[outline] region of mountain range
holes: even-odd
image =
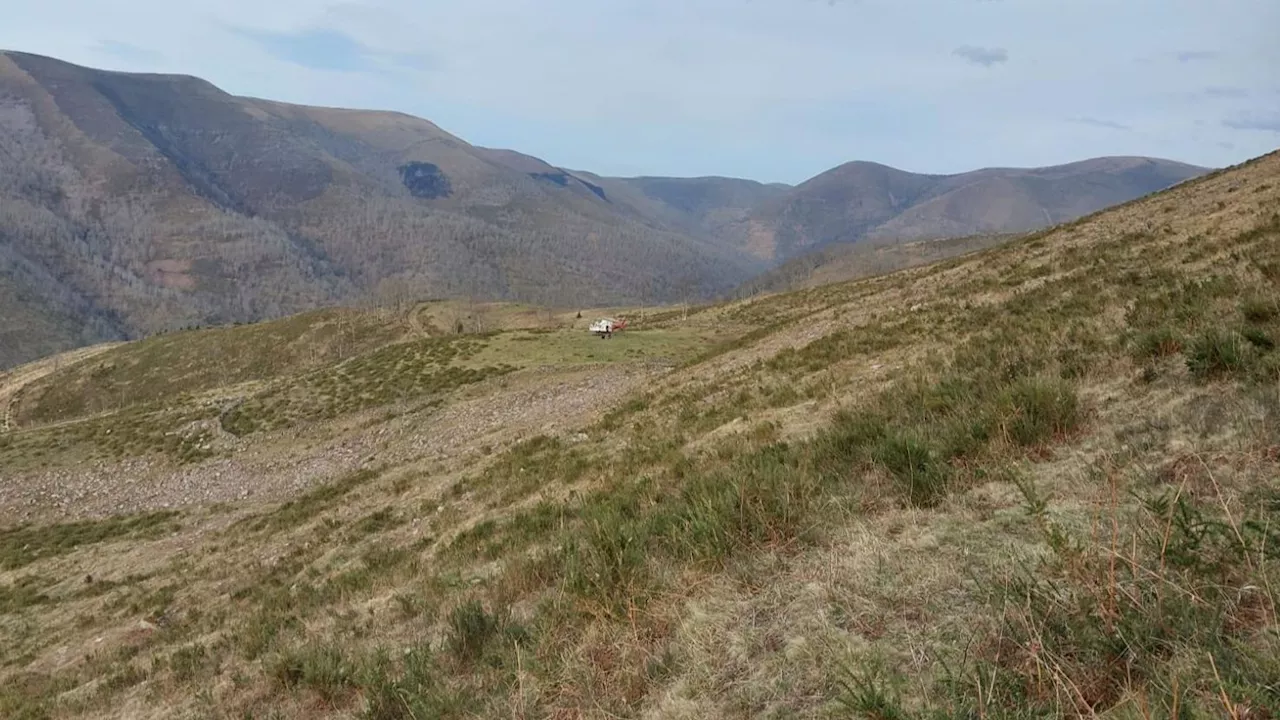
[[[423,119],[399,113],[301,106],[232,95],[197,77],[103,71],[28,53],[0,52],[0,368],[97,340],[132,338],[186,326],[255,321],[328,305],[445,297],[510,300],[565,307],[712,297],[797,256],[835,244],[1021,232],[1059,223],[1180,183],[1209,169],[1161,159],[1110,157],[1039,169],[993,168],[955,175],[922,175],[864,161],[844,164],[796,186],[730,178],[609,177],[559,167],[517,151],[474,146]]]

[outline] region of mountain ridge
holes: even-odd
[[[754,218],[760,225],[774,227],[775,261],[790,259],[800,253],[832,244],[869,239],[911,240],[1034,231],[1164,189],[1212,170],[1175,161],[1135,156],[1102,156],[1060,165],[1035,168],[988,167],[962,173],[944,174],[913,173],[879,163],[864,161],[847,162],[798,185],[778,206],[761,208]]]

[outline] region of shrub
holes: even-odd
[[[1256,348],[1263,351],[1269,351],[1275,349],[1275,342],[1268,333],[1260,329],[1254,328],[1249,328],[1244,330],[1242,334],[1247,341]]]
[[[448,645],[451,652],[459,659],[465,661],[473,661],[479,658],[492,638],[501,630],[502,623],[498,617],[490,614],[478,600],[473,599],[454,608],[449,617]]]
[[[1186,362],[1189,371],[1198,378],[1206,379],[1235,373],[1244,369],[1247,360],[1245,347],[1239,335],[1233,332],[1216,329],[1205,330],[1194,340],[1189,350]]]
[[[1173,355],[1183,351],[1183,341],[1179,334],[1166,326],[1158,329],[1145,332],[1138,335],[1135,341],[1135,355],[1141,358],[1159,358]]]
[[[870,456],[874,461],[888,470],[896,478],[903,490],[909,503],[918,507],[935,507],[950,488],[951,473],[934,448],[920,438],[904,433],[884,436],[873,448]]]
[[[1009,415],[1006,428],[1011,438],[1019,445],[1030,446],[1042,444],[1073,430],[1080,424],[1081,416],[1077,395],[1073,387],[1062,380],[1027,378],[1016,382],[1009,388],[1003,399]]]
[[[287,652],[277,659],[271,671],[272,675],[281,686],[290,689],[308,689],[316,693],[326,703],[333,704],[357,688],[356,669],[338,644],[312,644]]]

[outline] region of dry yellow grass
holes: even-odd
[[[7,432],[14,429],[14,406],[19,395],[26,386],[52,374],[64,367],[92,357],[115,347],[120,343],[104,343],[59,354],[55,356],[25,364],[0,374],[0,432]]]
[[[526,343],[538,366],[452,391],[427,408],[408,400],[249,440],[229,458],[274,494],[181,506],[177,517],[126,527],[116,517],[85,527],[47,521],[0,532],[0,641],[10,650],[0,670],[0,710],[21,717],[883,717],[950,715],[1166,717],[1172,704],[1247,718],[1280,711],[1276,602],[1280,574],[1266,522],[1280,507],[1280,352],[1266,344],[1280,339],[1280,154],[1003,247],[881,277],[652,317],[646,331],[608,341],[667,344],[675,334],[724,344],[680,347],[675,368],[621,353],[599,363],[543,362],[602,342],[577,329],[504,335],[484,341],[518,360]],[[1198,547],[1168,513],[1143,514],[1165,492],[1224,533]],[[348,447],[352,460],[331,465],[327,483],[287,473]],[[521,309],[503,321],[518,329],[540,316]],[[1124,631],[1115,653],[1100,637]]]

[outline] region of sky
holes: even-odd
[[[426,118],[473,144],[516,149],[562,167],[611,175],[731,176],[795,184],[843,162],[868,159],[915,172],[952,173],[993,166],[1041,166],[1105,155],[1148,155],[1219,168],[1280,148],[1280,0],[453,0],[184,0],[39,0],[6,0],[0,48],[37,53],[108,70],[194,74],[231,93],[307,104],[401,111]]]

